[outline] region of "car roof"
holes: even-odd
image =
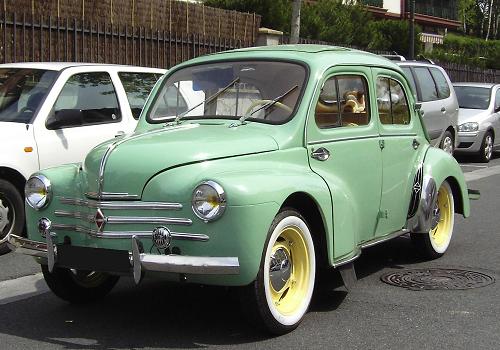
[[[381,56],[367,52],[349,48],[334,46],[310,44],[298,44],[296,45],[277,45],[245,48],[221,52],[199,57],[181,64],[180,66],[212,61],[233,59],[238,60],[266,59],[289,60],[295,60],[307,63],[310,67],[315,67],[320,69],[330,67],[334,65],[354,65],[379,66],[401,71],[399,67],[393,62]]]
[[[397,61],[396,64],[400,66],[413,66],[432,67],[439,67],[439,65],[434,64],[434,63],[418,61]]]
[[[456,82],[458,83],[453,83],[453,86],[467,86],[476,87],[491,88],[500,84],[492,83],[487,83],[469,82]]]
[[[167,71],[164,69],[143,67],[127,65],[105,64],[92,63],[74,62],[24,62],[22,63],[12,63],[0,64],[0,68],[22,68],[43,69],[47,70],[60,71],[64,69],[75,67],[86,66],[86,67],[90,66],[103,67],[118,71],[128,71],[149,72],[164,73]]]

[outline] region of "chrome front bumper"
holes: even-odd
[[[140,243],[138,237],[134,236],[131,239],[132,252],[129,252],[130,267],[136,283],[140,282],[142,275],[144,271],[167,272],[184,274],[237,275],[240,269],[238,257],[216,257],[148,254],[140,252]],[[40,242],[31,240],[15,235],[9,235],[7,239],[7,244],[12,251],[23,254],[47,259],[49,271],[53,270],[54,266],[57,266],[57,247],[54,242],[55,234],[47,234],[46,242]]]

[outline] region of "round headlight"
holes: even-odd
[[[25,186],[25,195],[26,201],[28,205],[36,210],[40,210],[48,204],[51,198],[51,185],[49,179],[42,175],[34,175],[29,178]]]
[[[207,181],[200,184],[194,189],[192,199],[192,209],[196,216],[206,222],[213,221],[221,217],[225,210],[226,206],[226,196],[222,187],[214,181]]]

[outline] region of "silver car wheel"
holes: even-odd
[[[445,135],[445,137],[443,140],[442,145],[442,149],[447,153],[451,155],[453,154],[453,149],[454,149],[453,145],[453,141],[451,137],[447,135]]]
[[[492,154],[493,150],[493,139],[491,135],[492,134],[487,134],[484,141],[484,146],[483,150],[484,154],[484,158],[488,160],[491,159]]]

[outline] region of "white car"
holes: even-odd
[[[40,169],[71,162],[81,162],[92,147],[108,139],[133,131],[148,95],[156,82],[166,71],[161,69],[127,66],[72,63],[20,63],[0,65],[0,138],[1,142],[0,161],[0,251],[6,251],[6,247],[1,240],[10,232],[22,233],[24,226],[24,184],[29,176]],[[187,108],[187,101],[173,90],[171,98],[181,98],[180,106]]]

